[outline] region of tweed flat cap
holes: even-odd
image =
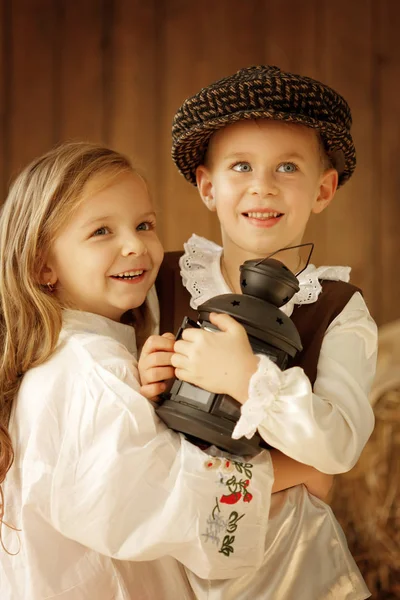
[[[326,85],[311,78],[281,71],[277,66],[253,66],[241,70],[202,89],[195,95],[184,102],[174,117],[172,132],[173,141],[172,156],[179,170],[191,184],[196,184],[196,168],[203,163],[209,141],[214,132],[223,127],[241,120],[265,118],[306,125],[319,131],[325,150],[333,165],[339,172],[339,186],[349,179],[355,169],[356,161],[355,147],[350,132],[352,121],[350,109],[343,97]]]

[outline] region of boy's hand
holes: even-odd
[[[254,355],[245,330],[238,322],[228,315],[211,313],[209,321],[221,331],[213,332],[192,328],[183,331],[181,340],[175,341],[174,352],[171,363],[175,368],[176,377],[214,393],[227,393],[241,403],[247,401],[249,381],[258,366],[258,358]]]
[[[314,467],[298,462],[279,451],[275,449],[271,449],[270,454],[274,470],[274,482],[272,490],[275,493],[302,484],[307,488],[308,492],[322,500],[326,501],[333,483],[333,476],[319,472]]]
[[[138,368],[141,384],[140,393],[150,400],[158,400],[158,396],[167,389],[167,384],[164,382],[174,377],[174,369],[172,366],[171,359],[173,352],[175,337],[172,333],[166,333],[161,336],[157,335],[153,335],[148,338],[144,344],[138,364]]]
[[[313,469],[313,471],[304,483],[309,493],[324,501],[328,499],[331,489],[333,485],[333,476]]]

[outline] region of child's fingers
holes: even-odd
[[[191,347],[191,343],[186,340],[179,340],[175,342],[173,350],[175,354],[177,353],[182,355],[184,356],[188,356]],[[172,361],[171,364],[173,364]]]
[[[236,332],[243,327],[232,317],[226,314],[214,313],[210,313],[209,317],[211,323],[217,326],[221,331],[225,332],[229,331]]]
[[[175,373],[176,377],[182,381],[188,382],[190,383],[194,383],[193,378],[190,373],[186,369],[182,368],[183,369],[176,368]]]
[[[160,337],[175,341],[175,335],[173,333],[167,332],[161,335],[163,336]]]
[[[233,334],[237,334],[244,331],[243,326],[238,323],[234,318],[226,314],[210,313],[209,318],[211,323],[217,327],[220,332],[227,332]],[[189,342],[193,342],[202,337],[206,338],[209,335],[213,334],[215,332],[205,331],[204,329],[194,328],[188,328],[183,330],[182,335],[182,340]]]
[[[159,396],[166,390],[166,384],[161,382],[157,382],[159,383],[154,383],[141,386],[140,392],[143,396],[149,400],[156,402],[160,400]]]
[[[153,335],[148,338],[143,346],[141,354],[142,358],[154,352],[164,351],[165,352],[172,352],[175,338],[166,337],[164,333],[164,336]]]
[[[171,359],[171,363],[174,368],[178,368],[183,369],[187,368],[190,366],[190,362],[187,356],[180,354],[176,353],[172,355]]]
[[[142,384],[145,385],[153,383],[162,382],[168,379],[173,378],[175,374],[173,366],[160,366],[162,367],[157,367],[146,370],[142,377]]]
[[[173,354],[173,350],[170,352],[158,351],[150,354],[146,357],[141,359],[141,367],[145,369],[150,369],[156,367],[171,366],[171,358]]]
[[[175,342],[175,345],[181,341],[190,342],[194,342],[195,340],[208,335],[210,333],[203,329],[195,328],[188,328],[183,330],[181,338],[182,339]]]

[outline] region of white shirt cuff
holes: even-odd
[[[257,370],[252,376],[249,383],[248,400],[241,406],[241,416],[237,422],[232,435],[232,439],[238,439],[244,436],[249,439],[253,436],[262,422],[266,417],[269,410],[279,395],[281,384],[281,376],[282,372],[277,365],[272,362],[266,355],[258,354],[259,361]]]

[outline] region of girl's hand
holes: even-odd
[[[257,369],[258,361],[251,348],[245,329],[236,321],[228,315],[211,313],[209,321],[221,331],[214,332],[192,328],[183,330],[182,339],[175,342],[171,363],[175,368],[175,374],[178,378],[214,393],[227,393],[242,404],[247,401],[250,378]]]
[[[166,333],[161,336],[157,335],[153,335],[148,338],[144,344],[138,364],[138,368],[141,384],[140,393],[150,400],[157,401],[159,395],[168,388],[166,381],[174,377],[174,370],[171,361],[175,339],[175,336],[171,333]]]

